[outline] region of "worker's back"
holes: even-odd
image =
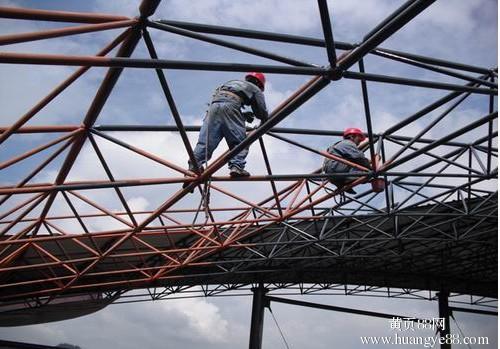
[[[212,102],[235,102],[234,98],[230,95],[223,93],[225,91],[238,95],[241,99],[241,105],[250,105],[256,117],[262,120],[266,120],[268,115],[268,114],[263,93],[256,85],[250,82],[241,80],[230,80],[222,85],[217,89]]]

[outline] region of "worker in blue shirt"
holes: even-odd
[[[194,154],[198,167],[203,170],[202,166],[212,157],[213,152],[224,137],[230,150],[243,141],[246,136],[245,121],[252,122],[255,116],[262,122],[267,121],[268,113],[263,93],[266,80],[264,74],[257,72],[251,72],[246,75],[244,80],[232,80],[225,83],[216,89],[201,128],[197,144],[194,150]],[[249,151],[247,147],[231,158],[228,163],[231,177],[245,177],[251,174],[245,170],[246,163],[245,159]],[[242,106],[251,106],[252,112],[242,112]],[[193,164],[189,163],[189,170],[195,171]]]
[[[347,128],[343,133],[343,140],[340,141],[330,146],[327,150],[328,153],[365,167],[370,168],[370,161],[365,157],[363,152],[358,147],[366,138],[363,132],[358,128]],[[354,176],[350,177],[340,176],[335,177],[335,173],[352,173],[361,172],[359,169],[335,160],[327,158],[324,162],[323,167],[323,172],[327,174],[332,174],[330,181],[338,187],[343,187],[348,182],[359,177]],[[357,193],[351,188],[345,190],[346,193],[355,194]]]

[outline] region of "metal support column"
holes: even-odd
[[[437,294],[438,295],[439,313],[439,317],[444,319],[444,328],[440,329],[440,337],[445,338],[445,339],[450,337],[450,319],[451,311],[449,307],[448,302],[449,292],[445,291],[442,291]],[[451,344],[446,344],[446,340],[441,345],[441,349],[451,349]]]
[[[265,296],[268,291],[261,282],[258,287],[252,288],[253,295],[252,310],[251,321],[250,334],[249,345],[249,349],[261,349],[262,345],[262,340],[264,320],[264,309],[269,305],[269,301],[265,299]]]

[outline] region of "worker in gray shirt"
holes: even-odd
[[[252,122],[254,117],[260,119],[261,123],[267,120],[268,114],[263,93],[266,80],[264,74],[256,72],[251,72],[246,75],[244,80],[232,80],[225,83],[216,89],[201,128],[197,144],[194,150],[194,156],[200,169],[212,156],[213,152],[224,137],[230,150],[242,142],[246,136],[246,132],[245,121]],[[246,148],[231,158],[228,163],[231,177],[245,177],[251,174],[244,169],[246,163],[245,159],[250,149]],[[246,105],[251,107],[252,112],[242,112],[241,108]],[[193,164],[189,163],[189,170],[195,171]]]
[[[370,167],[370,161],[365,157],[363,152],[358,149],[358,147],[366,138],[362,131],[357,128],[347,128],[343,134],[343,140],[340,141],[332,145],[327,149],[328,153],[345,159],[349,161],[368,168]],[[332,174],[330,181],[338,187],[342,187],[348,182],[359,177],[354,176],[350,177],[340,176],[335,177],[334,173],[352,173],[361,172],[359,169],[335,160],[327,158],[324,162],[323,167],[323,172],[327,174]],[[352,194],[357,193],[351,188],[345,190],[345,192]]]

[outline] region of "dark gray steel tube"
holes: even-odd
[[[265,40],[288,43],[319,47],[325,47],[326,45],[324,40],[320,39],[295,35],[283,34],[238,28],[222,26],[212,25],[179,21],[167,20],[162,19],[156,22],[158,22],[198,32],[208,33],[220,35],[242,37],[261,40]],[[339,49],[348,50],[354,48],[354,45],[348,43],[335,41],[335,47]]]
[[[348,308],[315,303],[275,297],[273,296],[265,296],[265,298],[272,302],[275,302],[293,305],[302,306],[340,312],[353,314],[367,316],[382,318],[390,319],[397,318],[403,318],[408,319],[411,321],[418,321],[422,319],[412,317],[400,315],[375,312],[358,309],[354,309]]]
[[[454,132],[449,134],[441,139],[434,142],[425,147],[424,147],[413,153],[394,162],[384,166],[384,170],[387,170],[401,164],[402,163],[412,159],[419,155],[432,149],[440,145],[449,140],[457,137],[469,131],[474,128],[478,127],[496,118],[498,113],[494,112],[495,113],[489,114],[478,120]]]
[[[444,324],[443,328],[439,329],[441,339],[442,338],[448,338],[450,335],[450,318],[451,312],[449,308],[448,302],[449,292],[443,290],[438,293],[439,317],[444,319]],[[451,349],[451,343],[447,344],[445,340],[444,343],[441,343],[441,349]]]
[[[319,67],[307,66],[307,67],[254,64],[228,63],[185,61],[167,60],[159,59],[155,60],[149,59],[126,58],[122,57],[107,58],[91,56],[71,56],[17,53],[0,52],[0,63],[19,64],[52,65],[75,66],[95,66],[121,68],[146,68],[167,69],[190,70],[221,71],[233,71],[237,72],[260,71],[266,73],[305,75],[321,75],[329,73],[327,69]]]
[[[356,63],[356,62],[403,26],[433,3],[436,0],[417,0],[409,5],[408,2],[406,8],[381,28],[374,34],[364,41],[350,53],[346,59],[339,63],[339,68],[343,70],[347,69]]]
[[[443,105],[448,102],[457,97],[462,93],[459,92],[453,92],[443,97],[431,104],[425,107],[416,113],[408,117],[402,121],[391,127],[384,132],[384,135],[389,135],[395,131],[400,129],[417,120],[421,117],[429,113]],[[464,86],[473,86],[473,83],[469,83]]]
[[[365,41],[386,25],[391,21],[397,16],[400,14],[413,3],[416,1],[414,0],[409,0],[403,4],[390,15],[364,36],[363,41]]]
[[[264,312],[266,305],[265,294],[267,293],[267,289],[265,289],[261,283],[257,288],[252,288],[253,295],[252,308],[251,319],[249,345],[249,349],[262,349],[262,342],[264,319]]]
[[[146,23],[150,27],[169,32],[188,37],[221,46],[226,47],[247,53],[284,63],[296,66],[307,66],[314,67],[314,65],[293,59],[250,47],[227,41],[205,35],[199,34],[195,32],[161,23],[150,21]]]
[[[365,113],[365,118],[367,126],[367,130],[369,141],[370,156],[371,160],[372,169],[376,170],[375,169],[376,164],[375,161],[375,153],[374,144],[375,142],[373,134],[371,119],[370,107],[369,102],[368,93],[366,81],[363,79],[361,82],[363,101]],[[358,62],[359,64],[359,68],[361,73],[365,73],[363,58]]]
[[[155,69],[161,86],[168,103],[170,109],[173,117],[190,160],[194,167],[197,172],[199,172],[198,164],[195,158],[193,150],[190,143],[183,125],[182,121],[166,79],[165,75],[161,69]],[[154,59],[158,58],[157,54],[150,36],[147,30],[143,29],[143,35],[146,45],[151,57]]]
[[[425,69],[443,74],[483,85],[494,88],[498,88],[498,85],[493,82],[470,76],[463,74],[447,69],[441,68],[428,64],[394,54],[390,54],[382,50],[377,49],[370,52],[375,55],[393,60]]]
[[[332,31],[328,7],[326,0],[318,0],[318,4],[325,41],[327,52],[328,59],[331,67],[336,67],[337,59],[335,49],[335,43]]]
[[[399,51],[387,49],[380,48],[379,50],[387,53],[399,55],[404,57],[422,62],[460,70],[464,71],[468,71],[481,74],[490,74],[491,70],[485,68],[468,65],[439,59],[418,55]]]
[[[489,95],[494,95],[498,94],[498,90],[496,89],[481,88],[469,86],[465,86],[431,81],[410,79],[390,76],[376,74],[352,72],[353,71],[346,71],[342,73],[343,77],[350,79],[364,80],[387,83],[430,88],[448,90],[452,91],[467,92]]]

